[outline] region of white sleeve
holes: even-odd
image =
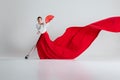
[[[39,32],[40,29],[40,25],[38,24],[36,24],[36,27]]]
[[[48,23],[46,24],[45,22],[44,27],[47,28],[48,27],[50,23]]]

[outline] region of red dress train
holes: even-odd
[[[42,59],[73,59],[80,55],[81,53],[87,49],[96,38],[101,30],[106,30],[112,32],[120,32],[120,17],[109,17],[111,18],[104,19],[88,25],[83,27],[75,26],[68,28],[66,30],[64,34],[56,39],[57,40],[52,41],[49,37],[48,33],[47,32],[41,35],[36,45],[38,54],[41,60]]]

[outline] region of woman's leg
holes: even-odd
[[[31,54],[35,51],[36,47],[36,45],[34,45],[25,57],[25,59],[28,59],[30,55]]]

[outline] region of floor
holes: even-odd
[[[120,61],[117,60],[113,61],[88,61],[70,60],[12,60],[8,59],[4,60],[0,60],[0,80],[120,80]]]

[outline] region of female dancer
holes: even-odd
[[[42,17],[40,16],[38,17],[37,18],[37,25],[36,23],[37,33],[38,35],[41,34],[45,33],[47,31],[46,27],[47,28],[49,24],[48,22],[44,22],[42,21]],[[36,43],[25,57],[25,59],[28,59],[29,55],[33,52],[34,52],[36,48]]]

